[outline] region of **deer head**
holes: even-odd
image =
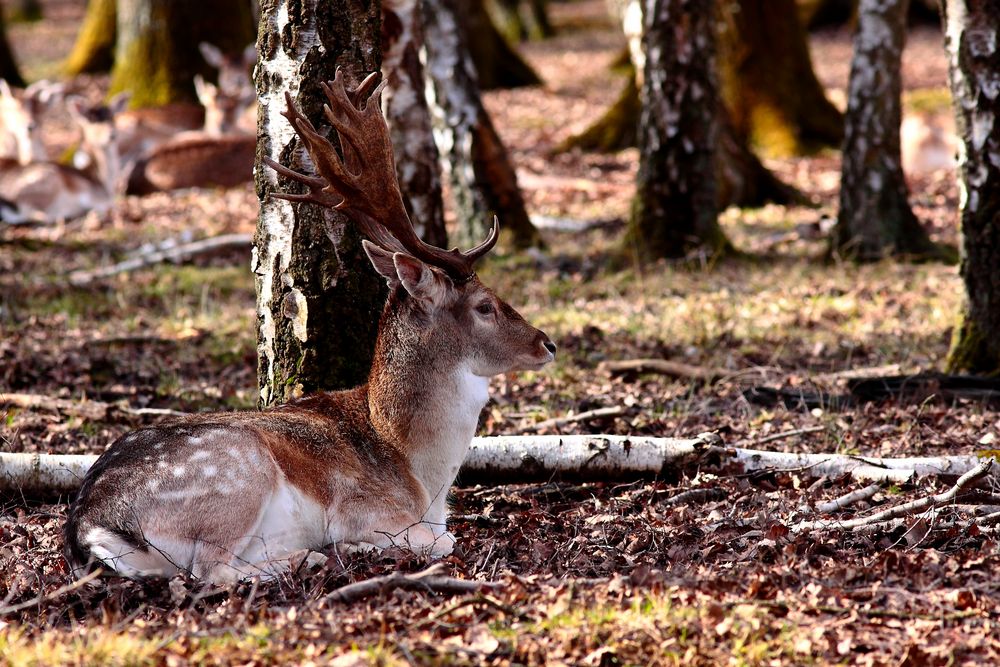
[[[70,116],[79,129],[81,136],[80,147],[74,156],[74,166],[83,171],[87,172],[112,195],[124,189],[123,173],[118,146],[118,132],[115,120],[127,107],[130,95],[126,93],[119,93],[107,103],[89,107],[79,98],[69,98],[67,106]]]
[[[21,164],[48,160],[47,154],[41,139],[40,126],[41,117],[61,99],[64,85],[43,81],[39,81],[26,88],[20,98],[16,96],[5,81],[0,78],[0,156],[13,157]]]
[[[384,316],[378,346],[389,345],[384,328],[398,329],[410,339],[421,340],[421,349],[439,351],[453,364],[462,364],[475,376],[484,378],[507,372],[539,368],[553,359],[556,347],[545,334],[528,324],[520,314],[480,282],[473,265],[494,247],[500,230],[496,218],[486,240],[469,251],[447,250],[424,243],[415,232],[405,208],[397,180],[389,132],[381,111],[380,95],[384,86],[378,73],[371,73],[353,92],[346,89],[342,72],[338,70],[334,81],[321,85],[329,103],[323,107],[325,116],[340,137],[340,151],[296,110],[287,92],[285,116],[300,137],[316,169],[317,176],[303,175],[265,157],[266,164],[279,173],[306,186],[306,194],[277,193],[273,196],[293,202],[310,202],[344,211],[368,238],[363,245],[376,271],[387,280],[392,292],[386,312],[396,314],[390,323]],[[377,348],[376,368],[381,357]],[[447,350],[438,349],[442,340]]]

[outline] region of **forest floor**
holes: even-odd
[[[839,530],[790,535],[788,525],[819,516],[816,504],[863,486],[847,478],[815,478],[808,469],[748,475],[709,462],[653,479],[597,482],[561,481],[460,485],[453,492],[457,551],[442,562],[451,576],[500,584],[477,594],[455,597],[400,590],[346,605],[326,597],[337,586],[397,570],[416,571],[427,564],[404,553],[347,556],[331,550],[325,565],[308,567],[278,582],[209,591],[182,577],[165,583],[101,580],[73,589],[61,551],[66,503],[8,498],[0,506],[0,664],[590,664],[832,664],[921,665],[1000,663],[999,544],[968,525],[971,506],[955,506],[946,518],[911,518],[895,529],[864,534]],[[511,151],[533,216],[600,223],[583,232],[544,231],[547,252],[499,257],[483,269],[481,277],[559,344],[558,360],[543,371],[495,379],[481,435],[522,433],[541,420],[600,407],[622,407],[621,416],[567,425],[559,431],[688,437],[716,430],[727,444],[753,446],[778,433],[799,432],[759,446],[775,449],[880,456],[961,454],[985,448],[1000,435],[1000,412],[981,401],[922,393],[879,402],[835,402],[846,389],[832,373],[849,369],[891,374],[940,369],[963,288],[954,265],[885,262],[862,266],[826,259],[825,220],[835,214],[840,158],[833,150],[805,158],[770,159],[767,164],[810,196],[815,206],[726,211],[723,229],[747,255],[734,261],[665,263],[610,272],[603,263],[620,236],[632,191],[637,153],[551,155],[555,144],[597,117],[618,94],[622,78],[607,68],[624,44],[600,0],[552,4],[559,37],[521,49],[547,82],[543,88],[490,93],[486,101]],[[0,408],[0,451],[98,454],[118,435],[165,417],[131,415],[115,406],[197,411],[252,408],[255,403],[254,287],[245,251],[219,254],[185,265],[165,264],[80,289],[69,286],[69,271],[106,264],[152,244],[255,229],[256,200],[250,187],[226,191],[191,191],[123,200],[111,215],[48,228],[0,229],[0,390],[68,399],[60,408]],[[904,58],[906,110],[947,119],[946,66],[937,29],[914,28]],[[10,38],[29,75],[51,75],[70,46],[84,3],[49,0],[49,20],[33,26],[10,26]],[[913,207],[938,241],[957,243],[957,190],[952,172],[938,171],[911,179]],[[850,33],[844,28],[812,35],[816,70],[834,100],[843,100],[849,67]],[[653,356],[728,371],[718,382],[695,381],[655,375],[611,376],[601,361]],[[847,517],[949,488],[944,478],[891,486],[839,515]],[[787,389],[813,398],[765,403],[751,388]],[[72,140],[57,116],[50,137],[55,155]],[[71,83],[83,94],[98,97],[106,81],[99,77]],[[670,499],[693,488],[706,492],[681,504]]]

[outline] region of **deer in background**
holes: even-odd
[[[326,86],[326,116],[339,134],[344,158],[287,99],[286,116],[308,151],[318,175],[304,175],[267,160],[272,170],[309,188],[307,193],[274,195],[293,202],[307,202],[343,210],[367,237],[363,246],[375,270],[388,281],[391,292],[383,311],[368,383],[351,390],[316,394],[262,411],[200,415],[135,431],[114,442],[87,473],[66,525],[67,558],[78,574],[91,563],[130,577],[169,576],[182,571],[217,584],[251,576],[276,577],[300,553],[333,543],[380,548],[396,545],[437,557],[451,552],[455,539],[446,529],[446,497],[473,438],[492,375],[543,367],[554,358],[555,344],[479,281],[473,267],[498,241],[497,223],[483,243],[468,251],[446,250],[423,243],[413,230],[398,186],[389,132],[381,113],[379,75],[373,74],[348,93],[341,72]]]
[[[199,47],[205,59],[219,70],[219,86],[212,85],[197,75],[194,82],[198,97],[205,110],[203,126],[199,130],[176,133],[135,157],[134,166],[130,168],[126,188],[127,194],[145,194],[188,187],[205,186],[233,187],[251,180],[256,148],[256,134],[242,130],[248,110],[255,106],[256,94],[248,74],[249,66],[257,59],[254,46],[247,47],[239,58],[227,57],[215,47],[203,42]]]
[[[118,191],[121,172],[116,139],[115,115],[123,110],[128,100],[128,95],[119,95],[107,106],[88,107],[78,99],[68,99],[67,109],[82,133],[81,152],[86,155],[88,164],[85,168],[77,168],[50,161],[38,161],[22,164],[12,159],[0,160],[0,191],[8,201],[0,210],[3,221],[10,223],[43,223],[70,220],[94,211],[101,213],[110,208]]]
[[[0,79],[0,159],[12,159],[23,165],[33,162],[43,162],[49,159],[41,138],[40,125],[41,117],[62,99],[63,85],[44,81],[37,82],[27,87],[20,97],[16,96],[5,80]]]

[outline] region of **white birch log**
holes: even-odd
[[[561,474],[602,479],[655,474],[712,456],[734,465],[739,472],[770,471],[798,472],[810,476],[838,476],[847,474],[859,480],[904,482],[919,477],[942,475],[960,476],[976,468],[982,461],[975,455],[934,457],[872,458],[838,454],[776,452],[721,446],[721,439],[715,434],[708,433],[687,439],[610,435],[530,436],[474,437],[462,469],[466,475],[483,476],[499,481],[544,477]],[[64,493],[76,488],[97,456],[36,455],[0,453],[0,492]]]
[[[75,492],[80,485],[87,471],[98,458],[94,455],[60,455],[17,453],[0,453],[0,492],[18,492],[28,495],[45,494],[43,495],[69,494]]]

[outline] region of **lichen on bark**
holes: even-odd
[[[961,271],[966,293],[965,303],[954,332],[947,364],[948,370],[990,374],[1000,374],[1000,223],[1000,0],[948,0],[944,4],[945,45],[949,60],[949,76],[956,117],[956,126],[961,139],[959,152],[961,235]]]
[[[385,283],[375,273],[364,254],[358,232],[341,212],[306,203],[294,204],[271,197],[273,191],[301,192],[301,185],[278,176],[261,162],[266,155],[293,169],[312,174],[313,166],[282,112],[285,108],[284,93],[290,93],[297,108],[318,127],[327,127],[322,108],[326,100],[318,84],[333,78],[339,66],[353,83],[380,67],[380,32],[379,3],[375,0],[265,0],[262,5],[256,80],[260,103],[258,115],[258,153],[255,178],[260,207],[253,262],[257,291],[258,329],[258,378],[261,405],[282,402],[305,393],[356,386],[366,379],[370,366],[381,308],[385,298]]]

